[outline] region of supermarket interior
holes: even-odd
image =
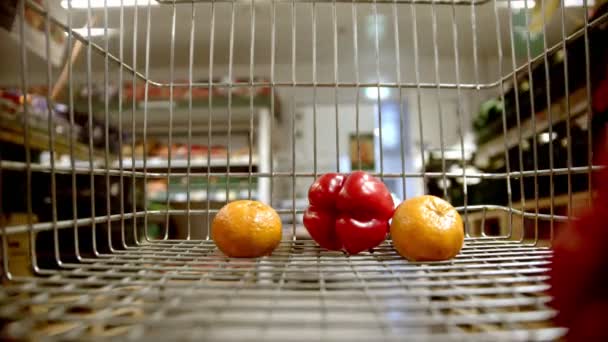
[[[307,235],[301,224],[309,187],[317,174],[368,170],[379,176],[398,200],[429,193],[448,199],[454,206],[497,205],[564,216],[589,195],[588,174],[562,171],[590,165],[591,92],[596,90],[597,58],[606,35],[604,8],[589,1],[567,1],[539,25],[533,1],[497,1],[495,6],[467,7],[411,5],[304,2],[229,1],[162,4],[155,1],[27,1],[24,26],[20,24],[17,1],[8,1],[0,42],[5,62],[0,64],[2,195],[2,217],[8,227],[30,221],[68,223],[76,219],[163,210],[167,215],[146,215],[147,231],[138,230],[136,220],[123,219],[113,228],[118,235],[121,226],[136,231],[132,236],[205,239],[209,234],[210,215],[188,215],[188,211],[216,209],[235,199],[257,199],[279,209],[286,234]],[[507,213],[500,211],[483,217],[487,234],[500,234],[506,227]],[[467,215],[469,229],[481,229],[480,212]],[[466,173],[514,175],[510,177],[466,177]],[[533,170],[556,169],[553,175],[532,176]],[[549,222],[521,222],[523,231]],[[22,172],[27,168],[47,169],[50,164],[54,172]],[[99,230],[109,224],[101,219],[92,223]],[[22,191],[25,183],[31,182],[32,194]],[[50,232],[40,232],[38,239],[50,238]],[[87,234],[87,228],[80,225],[79,234]]]
[[[608,283],[608,35],[608,0],[1,0],[0,13],[0,341],[347,341],[607,341]]]

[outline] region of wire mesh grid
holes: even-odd
[[[58,338],[107,337],[148,338],[269,340],[280,339],[310,340],[315,339],[345,340],[400,339],[404,337],[449,338],[507,338],[511,340],[545,340],[559,337],[563,331],[546,323],[555,313],[545,305],[550,299],[541,292],[547,289],[545,272],[549,262],[550,250],[492,239],[468,239],[462,253],[452,262],[418,264],[406,263],[387,242],[371,253],[345,257],[342,253],[323,251],[311,241],[285,241],[271,256],[255,260],[228,259],[221,255],[211,241],[187,241],[161,242],[67,267],[44,278],[16,279],[13,286],[2,290],[2,317],[12,322],[4,330],[14,338],[52,336]]]
[[[129,11],[124,0],[115,10],[107,0],[95,11],[90,0],[85,6],[87,23],[99,10],[105,38],[101,44],[74,29],[72,1],[67,1],[67,19],[57,19],[46,6],[34,1],[21,1],[16,12],[23,19],[27,8],[44,16],[47,56],[51,24],[59,27],[67,33],[68,47],[78,40],[86,48],[84,70],[89,114],[86,129],[93,132],[92,84],[97,75],[104,81],[101,115],[106,135],[101,154],[93,147],[93,134],[89,134],[86,165],[78,164],[74,140],[68,140],[68,165],[56,162],[56,140],[52,114],[48,116],[49,164],[32,161],[32,134],[28,119],[28,104],[24,104],[24,160],[1,160],[0,172],[25,172],[26,222],[2,226],[3,274],[7,281],[0,293],[2,337],[16,339],[148,338],[190,340],[335,340],[460,339],[549,340],[561,337],[565,330],[550,324],[555,312],[546,304],[551,300],[545,293],[555,222],[566,221],[573,211],[572,177],[588,175],[588,199],[592,195],[591,174],[600,167],[592,164],[591,142],[587,147],[587,165],[575,167],[569,144],[567,167],[555,167],[551,149],[549,168],[539,168],[536,138],[533,134],[534,167],[526,170],[522,162],[522,134],[518,104],[515,143],[520,143],[518,166],[510,165],[507,153],[509,140],[504,112],[502,119],[505,172],[469,172],[465,166],[464,125],[464,97],[481,97],[487,89],[504,100],[507,85],[516,83],[521,74],[533,75],[531,69],[582,36],[585,46],[584,111],[590,113],[589,31],[607,20],[607,15],[589,19],[586,0],[582,28],[566,30],[562,7],[561,35],[554,45],[549,45],[545,33],[542,53],[532,56],[528,32],[525,62],[516,64],[511,12],[505,22],[500,6],[511,8],[513,1],[221,1],[139,1],[140,9]],[[209,238],[209,222],[217,211],[208,195],[202,206],[194,207],[191,192],[197,180],[207,180],[202,190],[209,195],[212,176],[248,180],[247,198],[253,198],[251,183],[257,181],[270,203],[275,203],[278,186],[291,187],[290,206],[277,212],[294,218],[304,210],[296,204],[296,182],[310,182],[322,172],[320,157],[335,152],[335,169],[341,172],[339,131],[344,124],[339,114],[343,92],[349,90],[356,105],[353,119],[360,167],[362,89],[377,88],[376,96],[379,143],[383,144],[381,89],[396,89],[401,105],[408,89],[418,109],[420,141],[424,141],[421,99],[431,93],[437,101],[438,131],[441,171],[422,171],[407,169],[404,142],[400,146],[402,171],[385,171],[381,146],[379,169],[373,174],[385,180],[401,179],[405,195],[406,179],[463,180],[464,205],[457,208],[465,218],[466,243],[455,260],[433,263],[409,263],[393,250],[390,239],[373,251],[350,256],[321,249],[313,241],[299,238],[295,222],[273,255],[256,259],[232,259],[224,257]],[[144,153],[140,164],[119,150],[116,157],[109,151],[110,87],[113,67],[118,67],[118,84],[144,85],[141,108],[134,99],[129,104],[121,86],[118,91],[118,141],[135,149],[135,139],[142,139],[144,146],[151,135],[149,90],[168,88],[168,102],[173,103],[181,89],[186,89],[187,117],[183,124],[188,150],[185,160],[175,161],[170,148],[165,164],[158,168]],[[282,170],[275,165],[278,94],[292,98],[286,111],[292,116],[282,127],[296,137],[296,98],[301,88],[309,93],[303,101],[312,104],[313,157],[307,170],[297,168],[296,138],[290,139],[290,168]],[[147,192],[146,181],[186,179],[185,208],[171,208],[168,193],[164,209],[133,206]],[[168,82],[153,78],[149,63],[153,57],[153,11],[158,5],[170,22],[165,48],[169,46]],[[507,205],[467,204],[468,179],[505,180]],[[480,74],[480,47],[485,37],[477,26],[481,15],[495,19],[497,65],[486,81]],[[235,31],[243,27],[237,20],[238,7],[248,13],[248,77],[243,81],[235,79]],[[33,218],[33,174],[49,175],[51,219],[35,222]],[[335,148],[330,152],[316,141],[320,127],[317,104],[329,99],[335,109]],[[244,136],[249,151],[242,164],[235,162],[230,148],[240,127],[233,123],[239,88],[246,91]],[[35,276],[12,275],[9,248],[12,237],[27,235],[28,255]],[[216,169],[210,152],[197,161],[190,155],[193,141],[211,142],[217,132],[227,138],[227,155]],[[394,79],[386,82],[379,28],[382,20],[392,21]],[[442,65],[438,27],[447,23],[454,71],[448,82],[440,79]],[[207,80],[195,79],[195,52],[199,42],[197,25],[207,27]],[[150,222],[186,217],[187,229],[184,235],[173,239],[168,228],[151,238]],[[447,169],[445,138],[448,129],[456,131],[462,168],[458,172]],[[20,86],[25,95],[28,89],[29,66],[23,20],[18,24],[21,57]],[[269,80],[254,79],[254,68],[259,40],[268,45]],[[558,216],[554,211],[554,181],[559,177],[567,182],[567,213]],[[486,234],[484,222],[491,212],[504,212],[508,229],[497,234]],[[192,93],[198,89],[209,90],[206,120],[198,121]],[[77,186],[89,180],[91,212],[79,217]],[[534,178],[533,199],[519,203],[512,198],[512,183],[524,192],[524,179]],[[469,16],[470,55],[458,50],[463,27],[456,18]],[[549,211],[540,211],[539,181],[545,177],[550,179]],[[71,176],[69,204],[58,201],[57,177]],[[172,104],[165,112],[169,147],[179,127]],[[255,112],[254,92],[269,87],[269,109],[265,112]],[[37,234],[51,232],[52,254],[39,256]],[[401,65],[404,26],[411,28],[411,59]],[[309,40],[312,58],[296,59],[303,28]],[[442,113],[441,95],[450,92],[456,94],[455,113]],[[72,63],[67,64],[68,98],[72,109],[76,90]],[[113,50],[109,37],[109,21],[119,21],[119,48]],[[260,3],[268,13],[269,30],[256,33]],[[553,126],[549,72],[545,69],[549,134]],[[46,62],[48,109],[51,113],[53,68]],[[352,55],[355,72],[343,72],[338,54]],[[176,70],[177,51],[187,51],[185,74]],[[469,214],[482,213],[481,229],[470,224]],[[363,33],[361,11],[369,14],[371,31]],[[59,216],[58,208],[65,205],[72,207],[72,219]],[[287,38],[286,56],[277,55],[280,37]],[[428,71],[422,70],[424,48],[432,55]],[[550,235],[543,240],[539,225],[543,221],[549,222]],[[565,96],[565,116],[574,115],[569,96]],[[343,30],[349,30],[348,52],[342,50]],[[192,222],[196,217],[206,217],[206,231]],[[564,62],[565,91],[568,95],[568,62]],[[132,38],[127,45],[127,22],[132,22]],[[230,198],[231,184],[226,181],[224,202]],[[460,75],[462,65],[469,65],[472,75]],[[328,53],[317,46],[329,37]],[[420,143],[422,165],[429,156]],[[187,21],[179,23],[179,12],[188,12]],[[254,156],[254,144],[268,145]],[[112,184],[118,180],[118,196],[113,196]],[[448,124],[443,122],[445,115],[457,117]],[[369,34],[371,43],[364,45],[362,35]],[[119,239],[114,238],[112,227],[119,227]],[[73,110],[70,117],[70,130],[75,126]],[[316,29],[324,21],[327,33]],[[255,158],[269,161],[255,166]],[[531,222],[533,229],[525,231],[522,227]],[[287,66],[278,71],[280,58]],[[536,133],[534,114],[530,123]],[[223,125],[213,121],[223,116]],[[516,92],[515,101],[525,96]],[[532,113],[535,99],[530,95]],[[543,34],[549,25],[543,21]],[[227,80],[216,77],[227,73]],[[68,49],[68,61],[74,52]]]

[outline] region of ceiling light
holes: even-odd
[[[380,95],[380,99],[384,99],[388,97],[389,93],[389,89],[387,88],[378,88],[374,87],[372,88],[365,88],[365,96],[369,99],[373,100],[377,100]]]
[[[464,170],[460,165],[453,164],[450,168],[451,173],[459,174],[472,175],[476,175],[476,177],[468,177],[466,180],[467,185],[475,185],[479,184],[482,180],[478,175],[482,173],[480,170],[473,166],[466,166]],[[464,183],[464,177],[459,177],[455,179],[457,183],[462,184]]]
[[[387,19],[384,15],[380,14],[376,14],[374,15],[370,15],[365,18],[366,22],[365,26],[366,28],[366,32],[368,36],[371,40],[379,39],[383,37],[385,32],[385,28],[387,25]]]
[[[539,134],[538,138],[539,142],[539,143],[544,144],[548,143],[553,140],[557,138],[557,133],[553,132],[551,134],[547,132],[546,132]]]
[[[525,0],[517,0],[513,1],[510,1],[511,10],[512,9],[525,9],[527,5],[528,10],[529,9],[533,9],[535,5],[535,1],[533,0],[527,0],[527,4]],[[509,1],[505,1],[503,4],[504,8],[509,6]]]
[[[444,190],[442,189],[450,188],[452,183],[450,179],[438,179],[436,182],[437,186],[441,189]]]
[[[583,0],[565,0],[564,3],[565,7],[584,7],[585,3],[585,1]],[[591,7],[595,5],[595,1],[593,0],[587,0],[586,3],[587,3],[587,7]]]
[[[62,0],[61,6],[67,10],[69,1],[71,4],[71,8],[76,9],[81,9],[94,8],[112,8],[124,6],[124,7],[143,6],[147,6],[149,2],[151,6],[155,6],[159,4],[154,0]]]
[[[527,4],[526,4],[526,0],[514,0],[510,1],[501,1],[500,3],[502,7],[506,8],[510,5],[510,9],[525,9],[527,5],[527,9],[531,9],[535,7],[536,3],[534,0],[527,0]],[[584,7],[585,0],[564,0],[564,7]],[[587,6],[591,8],[594,4],[594,0],[587,0]]]
[[[90,35],[91,37],[95,37],[104,36],[105,34],[105,29],[103,28],[95,27],[90,29]],[[89,35],[89,30],[85,27],[81,27],[83,28],[78,28],[71,30],[74,32],[84,37],[88,37]],[[108,36],[112,36],[118,33],[118,29],[109,29],[111,28],[107,29],[107,34]],[[67,31],[65,35],[68,35]]]

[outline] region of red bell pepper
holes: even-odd
[[[385,238],[389,228],[389,222],[394,212],[394,203],[390,192],[380,180],[362,171],[356,171],[348,175],[333,173],[326,174],[318,178],[311,186],[308,193],[309,206],[304,214],[304,224],[311,236],[320,246],[329,250],[344,250],[350,254],[355,254],[378,246]]]

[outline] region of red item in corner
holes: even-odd
[[[608,167],[593,176],[593,187],[598,191],[592,202],[592,206],[578,219],[568,223],[558,235],[553,246],[554,253],[551,268],[549,272],[551,286],[549,292],[553,298],[551,304],[558,312],[555,318],[556,324],[568,328],[566,340],[573,341],[608,341],[608,329],[606,329],[606,320],[608,316],[608,252],[608,186]],[[608,166],[608,148],[604,147],[597,159],[600,165]]]

